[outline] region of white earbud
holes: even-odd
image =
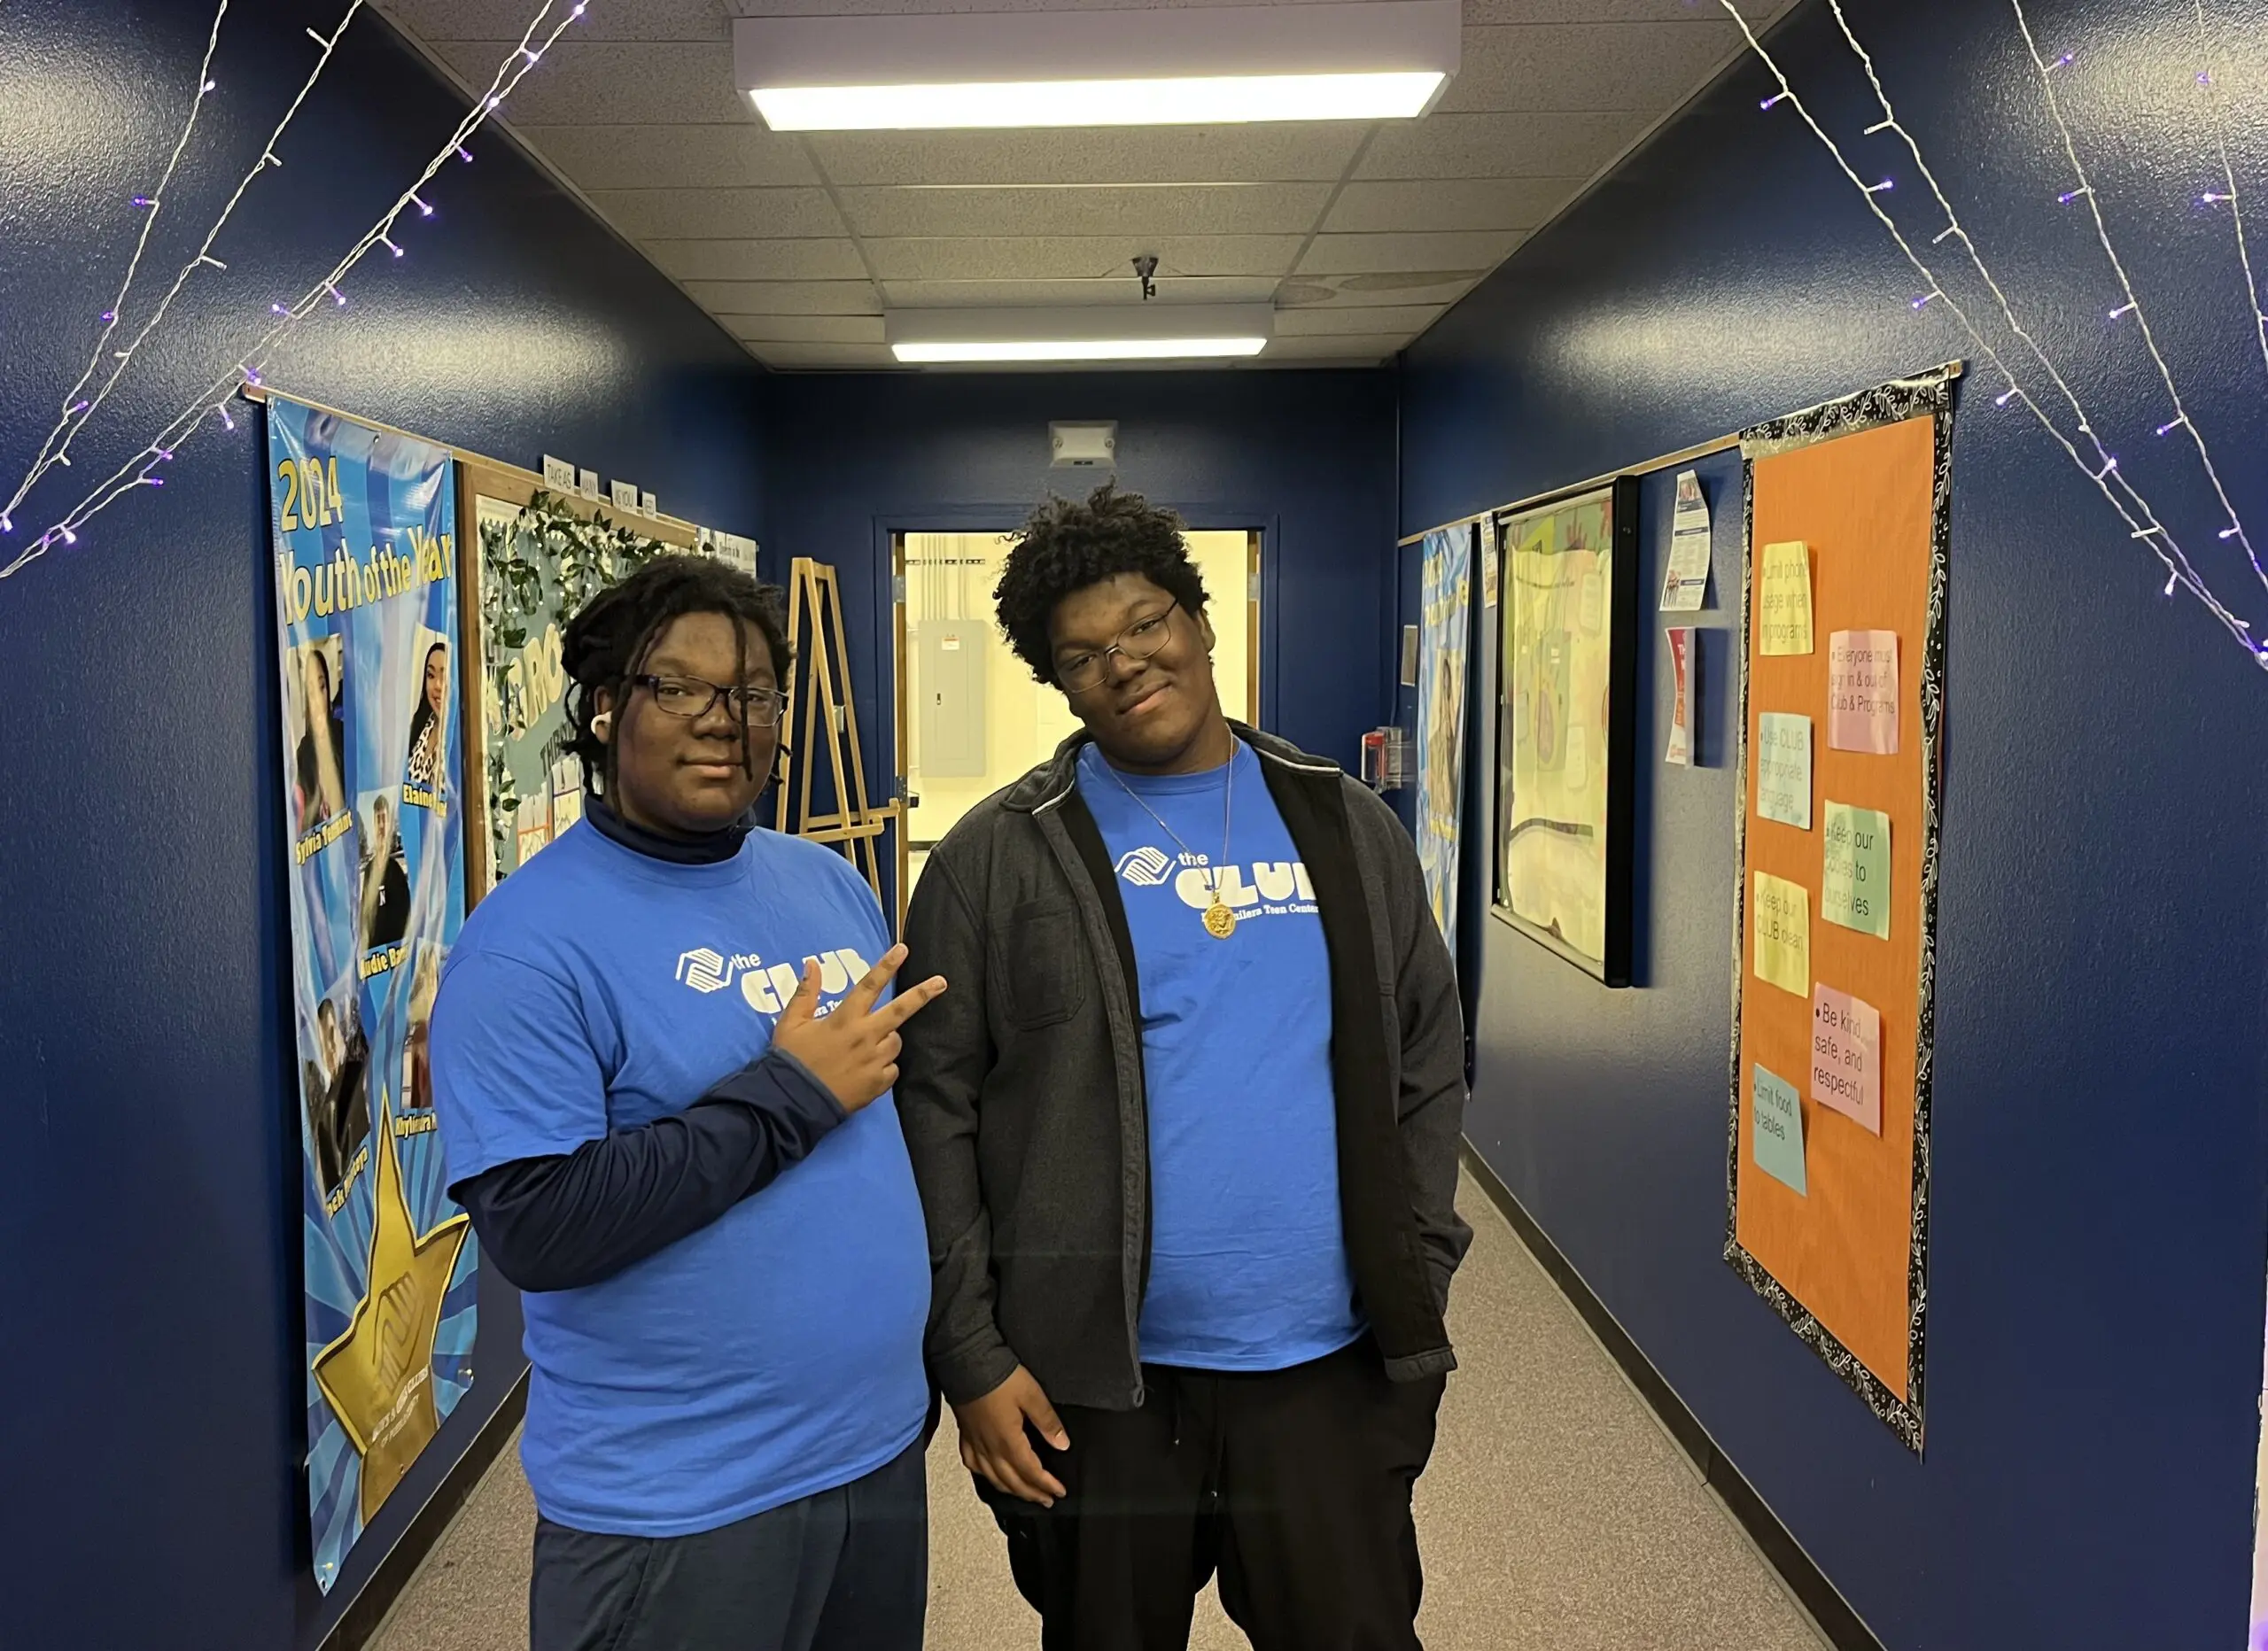
[[[613,720],[611,712],[602,712],[594,717],[591,726],[594,735],[604,739],[610,730]]]

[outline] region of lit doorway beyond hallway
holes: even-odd
[[[895,537],[894,555],[898,581],[897,756],[906,807],[900,875],[909,894],[929,850],[970,808],[1046,758],[1079,725],[1060,691],[1037,683],[998,632],[992,595],[1014,539],[997,533],[910,532]],[[1200,573],[1216,638],[1215,673],[1223,709],[1233,719],[1257,723],[1260,535],[1256,531],[1188,531],[1184,536]]]

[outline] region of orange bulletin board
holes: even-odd
[[[1890,385],[1747,432],[1750,518],[1742,700],[1740,879],[1727,1258],[1913,1450],[1921,1448],[1938,749],[1941,721],[1952,378],[1943,373]],[[1834,681],[1837,633],[1894,633],[1897,684],[1852,692],[1848,671]],[[1774,758],[1764,760],[1764,717],[1809,717],[1808,800],[1789,753],[1795,725],[1776,723]],[[1786,593],[1800,562],[1808,562],[1811,649],[1781,652],[1798,642]],[[1869,699],[1895,707],[1895,750],[1879,751],[1885,718],[1853,716]],[[1798,959],[1789,884],[1802,891],[1807,957]],[[1870,1058],[1855,1054],[1866,1009],[1878,1016],[1879,1043]],[[1860,1087],[1878,1095],[1878,1133],[1871,1108],[1853,1095]],[[1821,988],[1857,1000],[1857,1021]]]

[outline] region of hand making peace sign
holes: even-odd
[[[821,967],[816,960],[806,960],[798,987],[774,1025],[773,1044],[802,1061],[849,1113],[858,1111],[889,1090],[898,1078],[897,1058],[903,1044],[897,1028],[947,988],[944,977],[934,977],[899,993],[891,1002],[876,1008],[879,998],[907,957],[905,946],[894,946],[827,1017],[817,1018]]]

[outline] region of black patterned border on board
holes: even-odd
[[[1956,364],[1884,384],[1744,430],[1744,505],[1738,712],[1736,920],[1733,932],[1730,1099],[1727,1169],[1728,1221],[1725,1259],[1908,1448],[1919,1455],[1922,1446],[1934,1012],[1934,975],[1940,827],[1939,778],[1946,663],[1946,608],[1950,528],[1950,483]],[[1914,1133],[1913,1198],[1910,1221],[1907,1399],[1899,1399],[1737,1241],[1737,1182],[1741,1144],[1740,996],[1746,923],[1746,834],[1754,461],[1762,458],[1926,415],[1935,419],[1931,563],[1920,694],[1925,770]]]

